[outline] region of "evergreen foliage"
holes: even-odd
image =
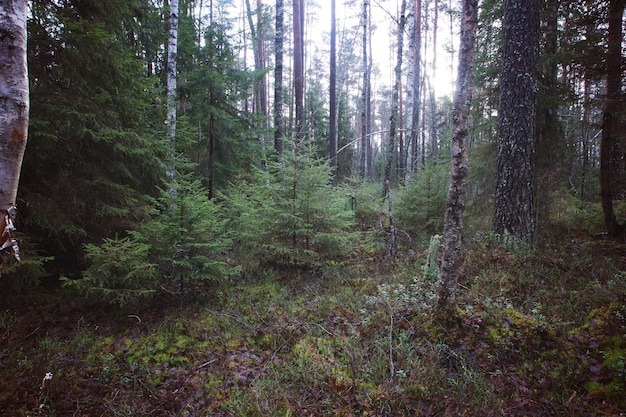
[[[425,237],[442,232],[445,210],[446,198],[449,182],[449,163],[428,163],[415,177],[402,188],[395,215],[395,219],[399,228],[414,236],[420,236]]]
[[[203,189],[199,180],[195,179],[190,174],[184,175],[178,174],[173,194],[163,189],[155,206],[152,219],[142,224],[139,230],[130,232],[137,240],[148,247],[148,258],[157,268],[160,279],[164,279],[164,283],[172,282],[177,284],[181,293],[185,291],[185,283],[203,281],[218,281],[229,275],[229,269],[226,261],[231,242],[227,225],[227,220],[223,217],[221,205],[208,198],[207,191]]]
[[[85,248],[86,259],[89,263],[89,267],[85,270],[82,279],[74,280],[61,277],[65,287],[73,287],[93,302],[123,307],[135,304],[138,300],[146,297],[154,293],[156,289],[153,266],[148,260],[150,246],[131,237],[117,238],[112,239],[106,238],[101,245],[87,244]]]
[[[163,111],[151,106],[154,98],[149,78],[145,77],[144,62],[132,52],[138,48],[132,33],[141,28],[139,19],[146,15],[135,8],[136,2],[112,1],[103,6],[92,2],[67,1],[62,9],[49,2],[35,1],[33,5],[29,28],[30,37],[29,60],[31,83],[31,120],[28,150],[25,156],[20,187],[20,198],[29,204],[28,216],[25,220],[31,229],[51,251],[80,252],[81,242],[87,240],[96,241],[127,229],[146,202],[145,195],[152,193],[160,171],[158,158],[162,151],[160,144],[153,135],[162,129]]]
[[[344,188],[332,188],[330,167],[326,159],[315,158],[313,149],[299,145],[285,151],[277,161],[268,163],[267,170],[257,170],[256,175],[250,178],[242,178],[229,189],[228,196],[229,206],[232,213],[236,255],[245,269],[255,268],[260,264],[271,264],[281,266],[310,266],[319,264],[323,261],[340,258],[351,249],[353,236],[350,231],[354,223],[354,217],[350,209],[350,195]]]

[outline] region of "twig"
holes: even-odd
[[[196,369],[200,369],[209,365],[215,362],[218,359],[213,359],[211,360],[206,362],[196,367]]]

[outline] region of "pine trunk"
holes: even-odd
[[[293,20],[294,42],[294,77],[294,88],[295,110],[295,119],[296,141],[301,142],[305,136],[304,125],[305,120],[304,111],[304,31],[304,0],[293,0]]]
[[[602,204],[606,229],[610,237],[614,238],[623,234],[624,226],[618,223],[613,206],[613,200],[616,196],[616,183],[619,176],[612,167],[612,160],[622,155],[616,155],[620,141],[619,135],[620,131],[619,123],[620,113],[621,77],[622,59],[621,54],[622,32],[622,17],[625,5],[625,0],[611,0],[609,10],[608,46],[606,64],[607,81],[606,86],[606,100],[603,114],[601,143],[600,148],[600,179]]]
[[[274,146],[277,153],[282,154],[284,147],[283,116],[283,63],[284,29],[284,5],[283,0],[276,0],[275,56],[274,81]]]
[[[504,16],[499,124],[495,201],[494,231],[499,234],[509,234],[517,241],[530,244],[533,240],[535,229],[534,180],[534,168],[536,125],[536,103],[540,0],[506,0]]]
[[[29,101],[29,88],[27,62],[27,8],[28,2],[24,0],[6,0],[0,2],[0,68],[0,162],[0,207],[5,208],[16,202],[17,192],[23,156],[25,151],[28,133]]]

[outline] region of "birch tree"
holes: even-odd
[[[0,5],[0,174],[0,208],[5,208],[16,202],[17,193],[22,162],[28,134],[29,98],[29,88],[27,62],[27,0],[1,0]]]
[[[166,175],[171,194],[174,192],[175,160],[176,115],[177,116],[176,106],[177,68],[177,50],[178,28],[178,0],[169,0],[169,12],[168,16],[169,24],[169,32],[167,48],[167,104],[168,152],[167,170]]]
[[[445,309],[453,305],[455,298],[456,287],[462,270],[463,258],[462,235],[468,171],[469,136],[468,123],[472,93],[476,28],[477,22],[478,0],[463,0],[461,31],[461,41],[459,55],[457,82],[453,107],[453,133],[451,145],[451,161],[450,184],[447,198],[440,267],[440,282],[438,290],[438,307]]]

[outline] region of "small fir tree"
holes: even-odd
[[[354,223],[350,205],[349,193],[342,189],[332,187],[331,169],[326,159],[315,158],[313,149],[307,148],[300,154],[296,145],[289,151],[285,151],[276,162],[269,162],[266,172],[259,170],[254,178],[241,181],[230,189],[229,198],[233,227],[237,236],[235,248],[242,265],[247,268],[254,268],[263,263],[296,266],[310,266],[325,260],[339,258],[350,250],[352,237],[350,230]]]

